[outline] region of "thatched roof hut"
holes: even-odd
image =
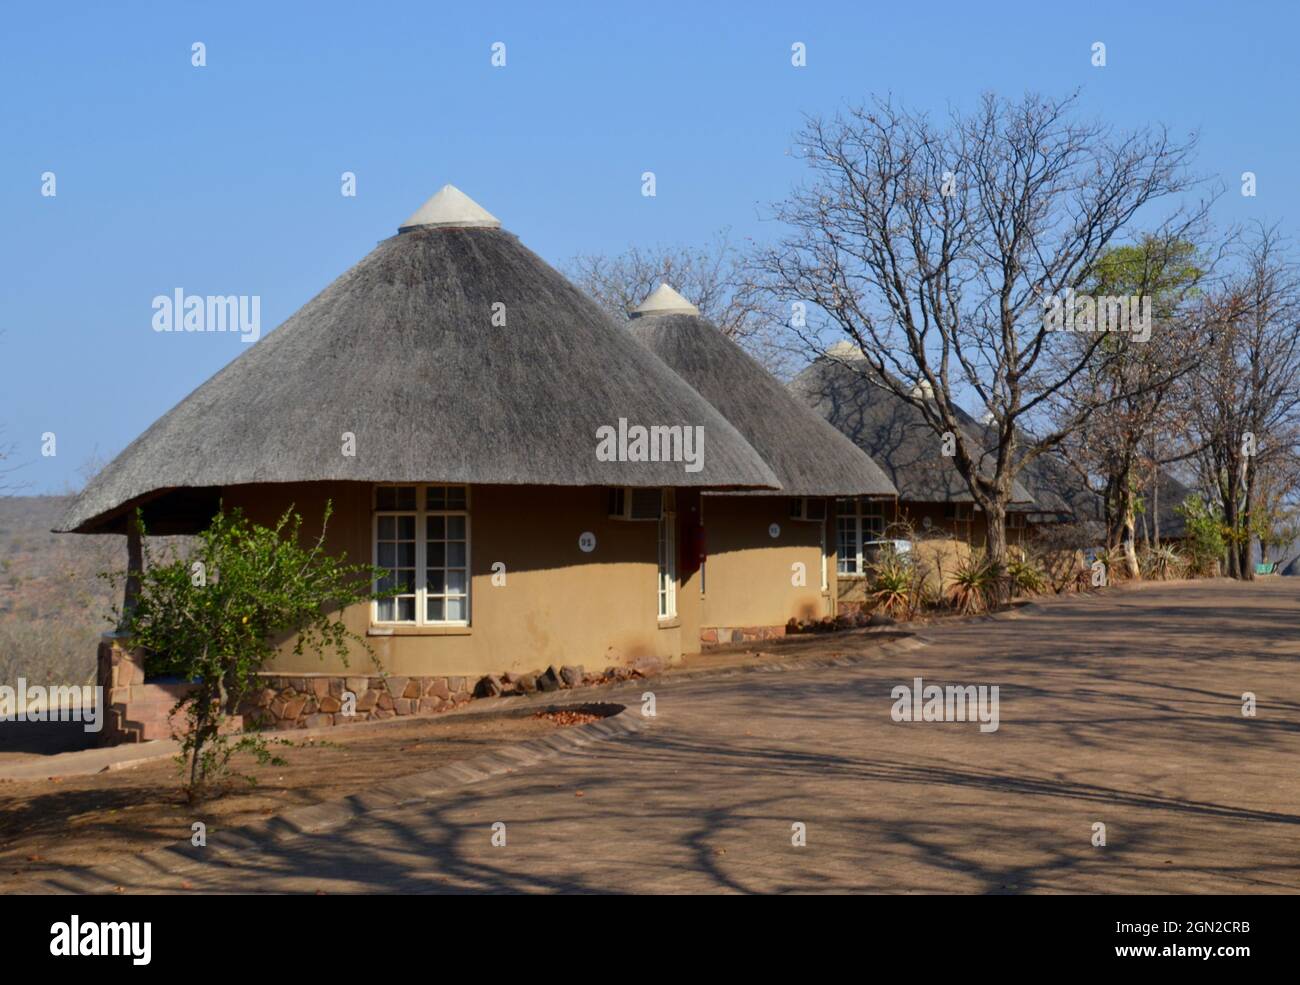
[[[106,467],[73,502],[59,526],[69,532],[124,531],[128,512],[141,503],[152,532],[194,526],[211,509],[217,489],[241,484],[336,480],[515,484],[775,488],[778,481],[759,455],[721,414],[603,313],[590,299],[459,191],[448,185],[362,260],[162,417]],[[621,419],[640,426],[702,426],[707,437],[701,469],[687,472],[680,462],[600,461],[596,455],[598,427],[617,427]],[[345,434],[355,435],[355,455],[343,453]]]
[[[856,496],[894,496],[897,491],[878,465],[824,419],[794,397],[785,387],[715,326],[701,317],[694,305],[664,283],[632,312],[631,334],[699,392],[731,422],[771,466],[781,484],[780,494],[804,497]]]
[[[1033,498],[1033,504],[1021,507],[1039,522],[1073,522],[1087,525],[1099,540],[1105,537],[1105,506],[1102,497],[1091,490],[1072,467],[1058,455],[1049,452],[1037,457],[1023,468],[1017,477]],[[1138,519],[1138,536],[1152,533],[1152,514],[1158,513],[1160,539],[1177,540],[1186,536],[1186,520],[1176,509],[1194,492],[1163,468],[1158,472],[1154,486],[1149,477],[1141,477],[1138,493],[1142,500],[1143,515]]]
[[[858,350],[841,344],[811,363],[789,384],[792,392],[826,419],[877,463],[896,487],[901,501],[924,503],[948,503],[971,502],[973,498],[951,459],[941,454],[940,440],[918,409],[883,386],[872,384],[864,376],[868,366]],[[961,424],[972,447],[982,448],[979,423],[963,413]],[[1012,503],[1032,503],[1032,496],[1018,481],[1012,486]]]

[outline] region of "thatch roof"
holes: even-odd
[[[1020,511],[1035,514],[1037,519],[1058,522],[1088,522],[1101,520],[1103,516],[1102,498],[1092,492],[1066,461],[1049,451],[1039,455],[1023,466],[1017,475],[1017,479],[1030,495],[1034,502],[1017,506]]]
[[[158,420],[99,474],[75,500],[61,522],[61,530],[92,532],[122,529],[125,515],[137,502],[175,490],[196,497],[236,484],[337,480],[408,482],[776,488],[771,468],[722,415],[606,315],[596,304],[471,202],[437,202],[435,197],[408,223],[429,220],[380,243],[370,254]],[[621,417],[631,425],[704,427],[703,468],[689,473],[681,462],[598,461],[596,429],[618,425]],[[342,455],[343,432],[355,433],[355,458]],[[494,312],[504,312],[506,324],[493,324]]]
[[[727,418],[766,460],[778,477],[783,495],[798,496],[895,495],[896,490],[879,466],[832,426],[788,392],[784,386],[667,285],[662,285],[635,312],[630,327],[632,335],[688,382]]]
[[[918,502],[970,502],[973,498],[951,458],[942,455],[940,440],[918,409],[885,387],[871,383],[862,374],[868,370],[864,358],[840,347],[810,364],[790,384],[791,391],[825,418],[882,468],[897,489],[900,500]],[[971,447],[981,448],[980,425],[961,411],[961,425]],[[1031,503],[1033,498],[1018,481],[1012,487],[1012,503]]]

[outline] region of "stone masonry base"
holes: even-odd
[[[413,676],[302,674],[264,673],[228,725],[229,731],[316,728],[400,717],[436,714],[464,705],[475,697],[557,690],[605,680],[624,679],[653,671],[653,659],[645,658],[629,667],[607,668],[603,674],[587,674],[582,667],[549,668],[541,673],[489,675],[477,679],[464,676]],[[175,707],[193,688],[189,683],[146,681],[142,653],[129,648],[128,640],[109,634],[102,638],[98,653],[98,683],[103,687],[106,710],[100,744],[108,745],[170,738],[180,730]]]

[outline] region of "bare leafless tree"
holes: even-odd
[[[1158,127],[1121,134],[1098,122],[1077,120],[1074,95],[1054,100],[1031,95],[1014,102],[988,94],[971,114],[953,111],[941,126],[884,98],[828,121],[811,118],[798,137],[814,179],[776,207],[776,217],[792,231],[756,256],[757,278],[787,305],[802,302],[825,318],[788,322],[810,355],[825,355],[830,342],[848,336],[867,359],[845,363],[863,374],[864,385],[883,387],[920,410],[936,435],[936,455],[944,434],[955,440],[954,463],[986,517],[988,552],[997,564],[1006,557],[1005,517],[1014,477],[1028,462],[1086,423],[1098,406],[1083,406],[1066,422],[1042,428],[1049,400],[1095,359],[1105,333],[1093,334],[1075,347],[1043,317],[1046,302],[1084,288],[1099,259],[1142,217],[1146,229],[1171,240],[1204,217],[1206,201],[1173,208],[1161,222],[1151,220],[1156,204],[1195,185],[1187,170],[1196,138],[1179,143]],[[960,424],[959,397],[971,396],[990,417],[991,448],[973,447]]]
[[[768,299],[750,290],[750,281],[746,274],[745,258],[732,244],[726,229],[701,246],[630,247],[618,255],[580,254],[564,265],[565,274],[620,322],[660,284],[665,282],[693,303],[705,317],[778,376],[787,377],[794,366],[778,322],[764,306]]]
[[[1252,541],[1258,530],[1251,517],[1263,482],[1275,485],[1290,471],[1300,427],[1300,269],[1278,229],[1257,224],[1243,242],[1238,275],[1215,296],[1220,326],[1204,352],[1183,399],[1192,411],[1192,428],[1199,447],[1198,463],[1203,485],[1213,492],[1229,535],[1228,575],[1245,579],[1253,578]],[[1286,490],[1271,489],[1271,498],[1286,497]]]

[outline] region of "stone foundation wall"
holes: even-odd
[[[645,676],[662,669],[662,660],[644,657],[629,667],[609,667],[601,674],[589,674],[580,666],[549,667],[538,673],[488,675],[475,679],[464,676],[399,676],[266,673],[229,723],[228,730],[284,730],[335,726],[400,717],[434,715],[462,706],[475,698],[560,690],[599,682]],[[107,745],[171,738],[183,711],[172,711],[194,686],[186,683],[146,681],[142,653],[129,648],[127,639],[105,635],[99,646],[97,679],[103,690],[106,709],[100,743]]]
[[[393,676],[268,675],[262,677],[262,686],[241,705],[240,712],[247,728],[276,729],[315,728],[447,711],[471,701],[473,682],[462,676],[397,677]]]

